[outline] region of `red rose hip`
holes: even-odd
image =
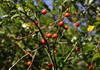
[[[80,22],[76,22],[75,25],[77,27],[79,27],[80,26]]]
[[[94,70],[94,66],[92,65],[91,65],[87,68],[90,70]]]
[[[45,40],[41,40],[40,42],[43,46],[44,44],[45,46],[46,42]]]
[[[68,25],[65,25],[64,29],[65,28],[67,30],[69,28]]]
[[[34,22],[36,26],[37,25],[40,23],[37,21]]]
[[[25,64],[29,66],[32,65],[32,61],[29,61]]]
[[[47,64],[48,67],[52,67],[54,65],[52,64]]]
[[[57,54],[57,50],[54,50],[53,53],[56,54]]]
[[[71,14],[69,13],[65,13],[64,16],[67,17],[71,16]]]
[[[52,37],[52,33],[50,33],[46,34],[47,39],[48,38],[51,38]]]
[[[44,68],[40,69],[43,70],[47,70]]]
[[[47,12],[47,11],[48,10],[44,9],[40,12],[43,12],[41,13],[45,15]]]
[[[64,22],[62,21],[58,23],[58,27],[59,25],[60,27],[64,25]]]
[[[78,47],[74,49],[77,51],[80,51],[80,48]]]
[[[58,36],[58,34],[54,34],[53,33],[52,38],[57,38]]]

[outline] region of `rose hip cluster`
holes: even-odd
[[[57,38],[58,36],[58,34],[47,33],[46,36],[46,38],[52,38],[50,37],[54,38]],[[60,21],[58,24],[59,27],[62,27],[67,30],[69,28],[68,25],[65,25],[64,27],[64,21]],[[48,12],[46,11],[48,10],[44,9],[40,12],[44,15]],[[70,17],[71,15],[71,14],[67,12],[67,13],[64,14],[64,17]],[[74,23],[76,27],[79,27],[80,26],[80,22],[75,22],[77,23]],[[45,43],[46,45],[46,41],[45,40],[41,40],[40,43],[44,45]]]
[[[46,36],[46,38],[52,38],[56,39],[58,36],[58,34],[54,33],[56,34],[48,33],[44,36]],[[42,40],[39,42],[43,45],[47,44],[46,43],[46,40]]]
[[[56,33],[52,34],[54,33],[47,33],[47,35],[46,33],[44,37],[49,39],[50,38],[57,39],[58,38],[58,34]],[[66,30],[68,30],[69,26],[67,25],[65,25],[64,21],[61,21],[56,24],[60,27],[62,27]],[[67,12],[64,14],[64,17],[68,18],[72,16],[71,13]],[[41,41],[40,39],[40,44],[45,45],[47,43],[46,40],[42,39]],[[44,9],[40,12],[44,15],[47,14],[47,10],[45,9]],[[80,22],[76,22],[73,24],[77,27],[79,27],[81,25]],[[93,66],[91,66],[93,65],[89,66],[88,70],[89,68],[89,70],[93,70]],[[52,64],[47,64],[48,67],[52,67],[54,65]],[[80,51],[80,48],[78,47],[74,49],[77,51]],[[29,62],[28,61],[27,65],[31,65],[33,63]],[[34,23],[37,25],[40,23],[37,21]],[[54,54],[58,53],[56,52],[58,51],[54,50]],[[47,70],[44,68],[42,68],[42,70]]]

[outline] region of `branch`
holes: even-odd
[[[35,31],[27,35],[22,37],[23,36],[18,36],[18,37],[14,39],[19,40],[20,40],[24,39],[28,37],[31,37],[33,34],[35,36],[37,32],[38,34],[39,30],[35,30]],[[41,30],[48,29],[46,27],[42,27]]]
[[[12,65],[9,69],[10,70],[21,60],[25,57],[31,53],[28,53],[23,56]],[[34,50],[31,52],[35,52],[35,56],[36,55],[36,51],[40,48]],[[36,56],[31,57],[34,58]]]
[[[29,54],[25,54],[25,55],[21,57],[18,61],[14,62],[16,63],[12,65],[9,69],[10,70],[21,60]]]
[[[53,65],[54,62],[50,51],[50,47],[48,42],[44,36],[43,32],[42,31],[39,26],[35,24],[35,25],[38,29],[42,37],[46,42],[47,48],[46,48],[48,51],[47,55],[49,52],[51,62]],[[30,15],[29,17],[25,12],[19,11],[24,14],[27,18],[35,23],[35,20],[31,18],[30,19]],[[49,56],[48,55],[48,57],[49,57]]]
[[[37,50],[35,50],[35,52],[33,56],[32,57],[32,62],[33,62],[37,53]],[[30,69],[32,65],[30,65],[27,70],[29,70]]]
[[[69,53],[64,61],[65,63],[67,60],[70,56],[74,50],[76,46],[76,44],[73,45],[75,46],[71,49],[70,53]]]

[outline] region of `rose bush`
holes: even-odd
[[[99,0],[0,0],[0,51],[0,70],[100,70],[100,19],[100,7]]]

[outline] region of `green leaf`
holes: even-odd
[[[2,30],[1,29],[0,34],[4,34],[6,32]]]
[[[52,14],[56,14],[60,12],[58,11],[51,11]]]
[[[75,13],[76,10],[74,6],[72,6],[71,9],[71,13]]]
[[[81,31],[85,31],[86,32],[87,31],[87,27],[83,26],[79,27],[83,30]]]
[[[93,24],[98,25],[100,24],[100,22],[96,22]]]
[[[20,4],[16,4],[16,8],[17,8],[21,7]]]
[[[91,44],[86,44],[84,47],[83,53],[84,52],[88,53],[89,51],[93,51],[93,50],[95,47],[95,45]]]
[[[100,60],[100,54],[98,53],[94,54],[94,55],[92,59],[92,61],[94,61],[99,58]]]
[[[11,19],[15,18],[16,17],[20,16],[20,14],[16,14],[12,16]]]
[[[1,17],[5,17],[3,18],[8,17],[8,15],[4,15]]]
[[[21,48],[24,48],[25,46],[22,41],[16,42],[18,41],[14,42]]]

